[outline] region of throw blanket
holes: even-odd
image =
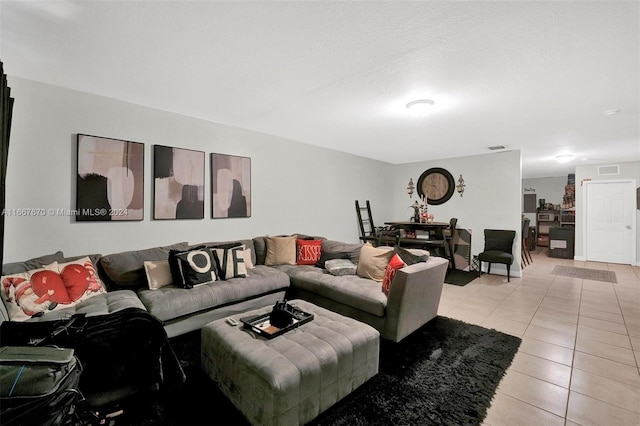
[[[83,367],[79,389],[85,394],[104,393],[124,387],[134,387],[143,391],[156,391],[162,388],[171,389],[185,382],[186,377],[174,352],[170,345],[165,331],[161,322],[146,311],[136,308],[131,308],[106,315],[88,317],[76,316],[65,320],[37,322],[17,322],[5,321],[0,326],[0,346],[56,345],[60,347],[73,348]]]

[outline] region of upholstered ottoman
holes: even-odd
[[[368,325],[301,300],[288,302],[302,310],[314,314],[313,320],[295,329],[269,340],[243,328],[242,325],[232,326],[223,319],[211,322],[202,328],[201,358],[202,368],[252,424],[267,425],[298,425],[308,422],[354,390],[378,372],[379,332]],[[272,307],[268,307],[247,312],[234,318],[256,315],[269,312]]]

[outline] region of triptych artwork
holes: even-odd
[[[76,221],[139,221],[144,219],[144,143],[78,134],[77,144]],[[159,145],[153,145],[153,220],[204,219],[205,191],[205,152]],[[210,158],[210,194],[212,218],[245,218],[251,216],[251,158],[213,153]]]

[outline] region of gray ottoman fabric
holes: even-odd
[[[221,390],[253,425],[301,425],[311,420],[353,391],[378,372],[379,332],[370,326],[301,300],[295,300],[290,302],[303,310],[314,314],[314,319],[301,327],[270,340],[255,335],[239,326],[230,326],[224,319],[215,321],[202,328],[202,341],[201,354],[203,370],[217,383]],[[271,306],[248,312],[236,318],[270,312]]]

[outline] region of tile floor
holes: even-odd
[[[484,274],[464,287],[445,284],[439,314],[520,337],[522,342],[511,366],[501,381],[483,426],[548,425],[640,425],[640,268],[624,265],[549,258],[545,252],[533,253],[533,263],[524,267],[522,278],[512,278],[509,284],[504,276]],[[617,284],[551,275],[553,267],[563,265],[616,271]]]

